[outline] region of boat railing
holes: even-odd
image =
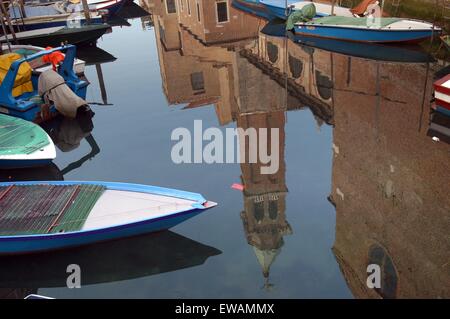
[[[15,105],[18,99],[17,99],[12,96],[12,92],[17,74],[20,67],[23,63],[34,60],[57,51],[64,52],[65,56],[63,63],[58,67],[58,73],[64,78],[66,83],[73,89],[74,89],[78,86],[80,81],[73,69],[74,62],[76,54],[76,46],[72,45],[64,45],[62,46],[42,51],[36,53],[19,59],[12,63],[7,73],[0,86],[0,104],[5,105]],[[26,109],[28,104],[27,101],[19,101],[20,107]]]

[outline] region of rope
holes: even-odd
[[[45,91],[42,95],[41,93],[41,98],[44,99],[44,96],[54,89],[62,85],[65,85],[66,84],[65,80],[64,82],[58,84]]]

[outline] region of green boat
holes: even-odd
[[[51,162],[56,156],[56,152],[55,147],[51,139],[41,127],[34,123],[10,116],[2,114],[0,114],[0,169],[11,168],[18,168],[34,166],[42,166]]]

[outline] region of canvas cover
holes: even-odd
[[[369,18],[354,18],[350,17],[332,16],[328,16],[326,17],[318,18],[311,21],[307,24],[312,24],[344,26],[361,26],[365,27],[371,24]],[[389,25],[403,20],[399,18],[378,18],[375,20],[380,27],[385,27]]]
[[[303,7],[301,10],[297,10],[293,12],[293,13],[289,15],[286,25],[286,29],[288,30],[292,30],[295,26],[296,23],[301,22],[307,22],[314,18],[316,15],[316,9],[315,5],[312,3]]]
[[[26,61],[20,65],[13,87],[12,94],[15,97],[19,96],[27,92],[33,92],[33,86],[31,81],[32,69],[30,65]],[[8,53],[0,56],[0,82],[2,82],[9,70],[12,63],[17,60],[21,58],[21,55],[16,53]]]
[[[47,70],[40,75],[38,85],[38,93],[43,97],[45,104],[54,104],[57,110],[63,115],[72,118],[76,118],[77,109],[82,106],[87,104],[87,102],[78,96],[66,85],[63,77],[53,70]]]

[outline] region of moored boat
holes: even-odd
[[[374,19],[368,18],[357,18],[333,16],[317,18],[307,22],[296,22],[294,25],[295,33],[299,35],[322,38],[335,39],[343,41],[374,43],[418,43],[430,38],[441,33],[442,29],[430,23],[415,20],[398,18],[378,18]]]
[[[43,166],[49,164],[56,156],[56,152],[54,144],[45,131],[39,126],[28,121],[2,114],[0,114],[0,169],[9,168],[19,168],[37,166]]]
[[[90,25],[84,25],[80,27],[72,28],[61,26],[28,31],[16,32],[15,35],[17,44],[31,45],[44,47],[51,46],[59,46],[63,43],[82,45],[90,45],[94,43],[110,29],[109,24],[92,24]],[[6,42],[8,40],[12,42],[14,37],[10,34],[6,36],[4,35],[0,37],[0,43]]]
[[[51,69],[41,74],[32,72],[28,62],[56,52],[65,52],[64,61],[59,65],[57,75],[59,75],[64,83],[75,97],[85,99],[88,82],[80,79],[73,70],[73,65],[76,52],[76,47],[72,45],[65,46],[39,52],[30,56],[20,58],[11,54],[5,58],[5,67],[2,67],[3,77],[0,86],[0,112],[21,118],[29,121],[33,121],[37,122],[45,120],[45,115],[41,107],[44,103],[44,101],[39,93],[39,82],[43,74],[47,74]],[[49,105],[48,113],[57,114],[58,102],[54,101],[55,102]],[[63,89],[63,84],[58,87],[53,89]]]
[[[25,31],[62,26],[69,26],[74,23],[78,26],[88,24],[84,13],[78,12],[73,12],[59,3],[56,3],[51,5],[46,4],[38,5],[24,5],[22,9],[19,6],[15,5],[10,6],[9,12],[12,25],[19,31]],[[89,23],[100,24],[107,20],[101,12],[90,12]]]
[[[166,230],[218,204],[208,201],[199,194],[145,185],[103,182],[62,182],[30,182],[0,183],[0,254],[19,254],[61,249],[89,244],[102,241],[128,237],[141,234]]]

